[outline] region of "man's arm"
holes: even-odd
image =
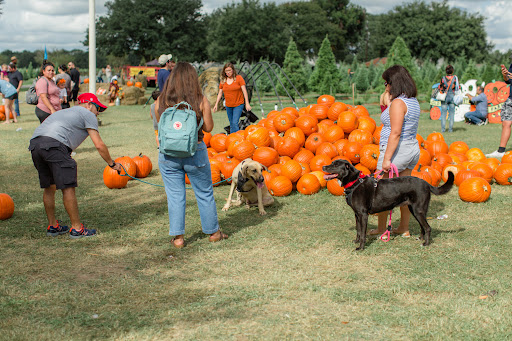
[[[107,147],[101,138],[98,131],[94,129],[89,128],[87,130],[92,141],[101,157],[106,161],[109,166],[115,165],[112,168],[118,171],[122,171],[121,165],[117,163],[115,163],[111,157]]]

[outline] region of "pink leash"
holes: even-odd
[[[389,215],[389,220],[387,229],[380,237],[380,239],[384,242],[388,242],[390,239],[390,235],[392,227],[391,225],[392,211],[391,209]],[[394,164],[391,164],[390,167],[389,176],[390,180],[394,176],[399,177],[399,174],[397,168]],[[382,178],[383,174],[383,170],[377,178],[378,179]]]

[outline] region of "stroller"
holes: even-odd
[[[247,111],[244,106],[244,108],[239,121],[239,130],[243,130],[253,123],[257,122],[260,119],[251,111]],[[224,126],[224,130],[227,132],[228,136],[230,133],[230,127],[229,125],[225,127]]]

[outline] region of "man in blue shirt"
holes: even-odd
[[[476,105],[475,111],[467,112],[464,116],[470,123],[478,125],[484,125],[488,123],[487,114],[487,109],[488,103],[486,95],[484,93],[484,88],[478,85],[477,90],[477,96],[471,96],[470,94],[466,94],[471,102]]]
[[[511,134],[512,118],[512,91],[510,91],[509,97],[503,104],[502,109],[500,114],[502,123],[502,129],[499,148],[492,153],[485,155],[488,157],[500,158],[504,156],[506,147]],[[506,67],[502,63],[501,67],[501,71],[505,82],[506,83],[512,86],[512,63],[507,71]],[[510,57],[512,60],[512,53]]]
[[[166,81],[169,76],[172,69],[172,63],[173,65],[172,59],[171,61],[172,56],[171,54],[165,55],[167,54],[164,54],[159,57],[158,61],[162,68],[158,71],[157,80],[157,84],[161,92],[166,82]]]

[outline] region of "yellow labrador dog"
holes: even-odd
[[[248,208],[257,204],[261,216],[266,214],[264,207],[270,205],[274,202],[274,198],[270,194],[265,184],[262,171],[267,169],[260,163],[249,158],[244,160],[233,170],[231,187],[227,201],[222,210],[226,211],[231,207],[233,193],[236,187],[237,195],[237,200],[233,202],[235,206],[240,206],[242,203],[242,199],[246,203]]]

